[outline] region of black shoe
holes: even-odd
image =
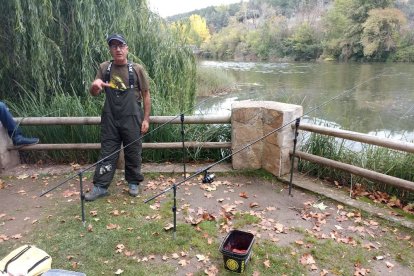
[[[130,196],[134,197],[138,196],[141,192],[140,190],[140,186],[139,184],[131,183],[129,185],[129,189],[128,191]]]
[[[109,195],[109,193],[107,190],[107,189],[96,186],[93,186],[93,189],[89,192],[85,194],[85,200],[88,201],[93,201],[97,199],[98,198],[103,197]]]
[[[13,145],[16,146],[20,146],[33,145],[38,143],[39,141],[39,139],[37,138],[31,138],[25,137],[21,135],[17,135],[19,136],[13,137]]]

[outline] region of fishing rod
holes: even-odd
[[[183,126],[184,120],[184,113],[186,113],[193,109],[200,107],[202,104],[208,100],[210,100],[213,98],[206,98],[199,103],[194,107],[190,108],[184,112],[182,112],[164,123],[155,128],[151,131],[142,136],[126,145],[121,146],[120,148],[107,156],[99,160],[93,164],[83,169],[77,173],[72,175],[62,182],[46,191],[40,194],[39,197],[41,197],[47,194],[68,182],[78,176],[79,176],[80,192],[81,201],[82,217],[82,221],[85,226],[84,202],[83,185],[83,173],[103,162],[114,155],[117,154],[124,149],[139,141],[161,128],[175,120],[181,116],[181,123]],[[182,125],[182,138],[184,139],[184,129]],[[184,141],[183,142],[183,148],[184,146]],[[184,161],[184,156],[183,159]]]
[[[183,180],[177,183],[175,183],[171,186],[165,189],[159,193],[144,201],[145,204],[155,199],[169,191],[173,189],[174,200],[173,201],[174,205],[171,210],[174,212],[174,225],[173,227],[174,231],[173,236],[176,237],[176,198],[176,191],[178,187],[187,181],[194,178],[199,175],[203,173],[207,174],[208,170],[224,161],[233,156],[241,152],[255,144],[261,141],[269,136],[291,124],[296,121],[296,132],[299,126],[300,119],[317,110],[348,93],[363,85],[372,81],[373,80],[378,78],[384,74],[382,73],[357,84],[351,88],[342,92],[339,94],[331,98],[312,109],[298,117],[294,119],[275,129],[253,141],[236,151],[226,156],[212,164],[198,170],[194,173]],[[291,189],[289,188],[289,194]]]

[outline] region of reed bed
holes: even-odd
[[[302,151],[327,158],[385,174],[410,181],[414,181],[414,156],[410,154],[372,145],[358,144],[357,150],[353,149],[353,144],[346,144],[345,140],[313,133],[304,140],[305,141],[301,147]],[[351,174],[347,172],[323,166],[302,160],[299,163],[299,170],[304,173],[319,177],[336,183],[341,186],[349,187],[353,184],[360,183],[367,191],[380,191],[385,192],[391,196],[395,196],[407,202],[414,202],[414,193],[410,192],[382,183],[375,182]]]

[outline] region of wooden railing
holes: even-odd
[[[27,118],[14,118],[22,125],[36,125],[40,126],[55,125],[99,125],[101,121],[101,117],[29,117]],[[37,144],[20,148],[21,151],[40,150],[74,150],[97,149],[101,148],[101,143],[69,143],[67,144]],[[230,115],[220,116],[212,116],[184,116],[183,124],[231,124]],[[184,146],[188,148],[231,148],[231,142],[207,142],[185,141]],[[143,148],[148,149],[173,149],[182,148],[182,142],[169,142],[167,143],[143,143]],[[164,124],[168,123],[175,124],[181,124],[181,120],[180,116],[151,116],[150,119],[151,124]],[[7,149],[11,150],[15,149],[15,147],[11,146]]]
[[[322,157],[299,151],[295,151],[295,156],[301,159],[344,171],[372,180],[395,186],[409,191],[414,192],[414,182],[409,181],[370,170]],[[326,135],[369,144],[406,152],[409,153],[414,153],[414,144],[407,142],[393,140],[355,132],[331,128],[304,123],[300,123],[299,128],[301,130]],[[293,155],[293,150],[291,150],[289,154]],[[292,124],[292,128],[296,127]]]

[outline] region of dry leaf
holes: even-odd
[[[87,228],[88,233],[89,232],[93,232],[93,228],[92,224],[89,224]]]
[[[179,264],[184,267],[185,266],[189,263],[184,259],[183,259],[179,261]]]
[[[270,260],[267,259],[267,260],[262,263],[264,264],[266,268],[270,268]]]
[[[392,268],[395,266],[393,264],[387,261],[385,262],[387,267],[388,268]]]
[[[168,231],[169,230],[174,228],[174,225],[171,223],[167,224],[164,228],[164,230]]]
[[[10,237],[13,239],[21,239],[22,237],[22,236],[20,233],[12,236]]]
[[[120,229],[120,226],[119,225],[110,223],[110,224],[106,226],[107,230]]]
[[[17,176],[17,179],[21,179],[19,180],[25,179],[29,177],[29,175],[25,174]]]
[[[241,192],[239,195],[240,197],[245,198],[246,198],[247,200],[248,196],[246,192]]]
[[[115,273],[117,275],[119,275],[123,273],[124,271],[122,269],[118,269]]]
[[[172,256],[173,259],[178,259],[179,257],[180,256],[176,253],[173,253]]]
[[[306,254],[303,254],[300,260],[300,262],[302,265],[315,264],[315,261],[312,255],[308,253],[304,253]]]

